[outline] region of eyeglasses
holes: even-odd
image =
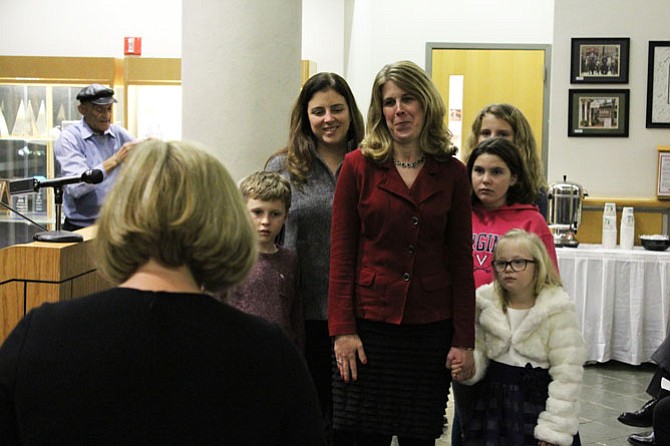
[[[536,263],[535,260],[521,259],[515,259],[510,261],[498,260],[493,260],[492,264],[497,273],[504,272],[507,268],[507,266],[510,266],[513,272],[518,272],[525,271],[529,263],[533,264]]]

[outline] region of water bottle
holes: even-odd
[[[44,211],[43,201],[42,196],[42,191],[38,191],[35,197],[34,206],[34,210],[36,213],[40,213]]]
[[[20,195],[17,197],[16,206],[16,210],[20,213],[25,215],[26,214],[28,210],[28,206],[27,201],[24,195]]]

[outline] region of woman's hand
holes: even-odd
[[[366,364],[367,360],[362,342],[357,334],[350,334],[348,335],[339,335],[335,337],[334,346],[334,352],[340,375],[347,384],[350,380],[357,381],[357,354],[362,364]]]
[[[472,377],[475,373],[474,356],[472,350],[461,349],[456,347],[452,347],[449,352],[447,358],[446,367],[452,370],[452,378],[458,381],[466,380]]]

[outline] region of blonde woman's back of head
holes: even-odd
[[[168,267],[187,266],[202,289],[212,291],[226,288],[244,279],[256,259],[256,239],[241,194],[224,166],[202,147],[192,143],[177,141],[148,140],[138,145],[126,163],[104,204],[98,222],[97,245],[99,269],[113,283],[122,283],[151,258]]]

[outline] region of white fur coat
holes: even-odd
[[[493,284],[488,284],[477,289],[476,330],[476,346],[475,353],[476,375],[465,384],[474,384],[484,377],[489,360],[494,360],[509,350],[512,344],[518,353],[529,359],[550,364],[549,373],[552,379],[548,391],[549,396],[544,411],[540,413],[534,432],[536,439],[559,445],[571,445],[578,428],[579,401],[585,357],[584,342],[578,326],[573,304],[563,289],[559,287],[546,289],[538,296],[535,303],[513,334],[507,318],[503,311]]]

